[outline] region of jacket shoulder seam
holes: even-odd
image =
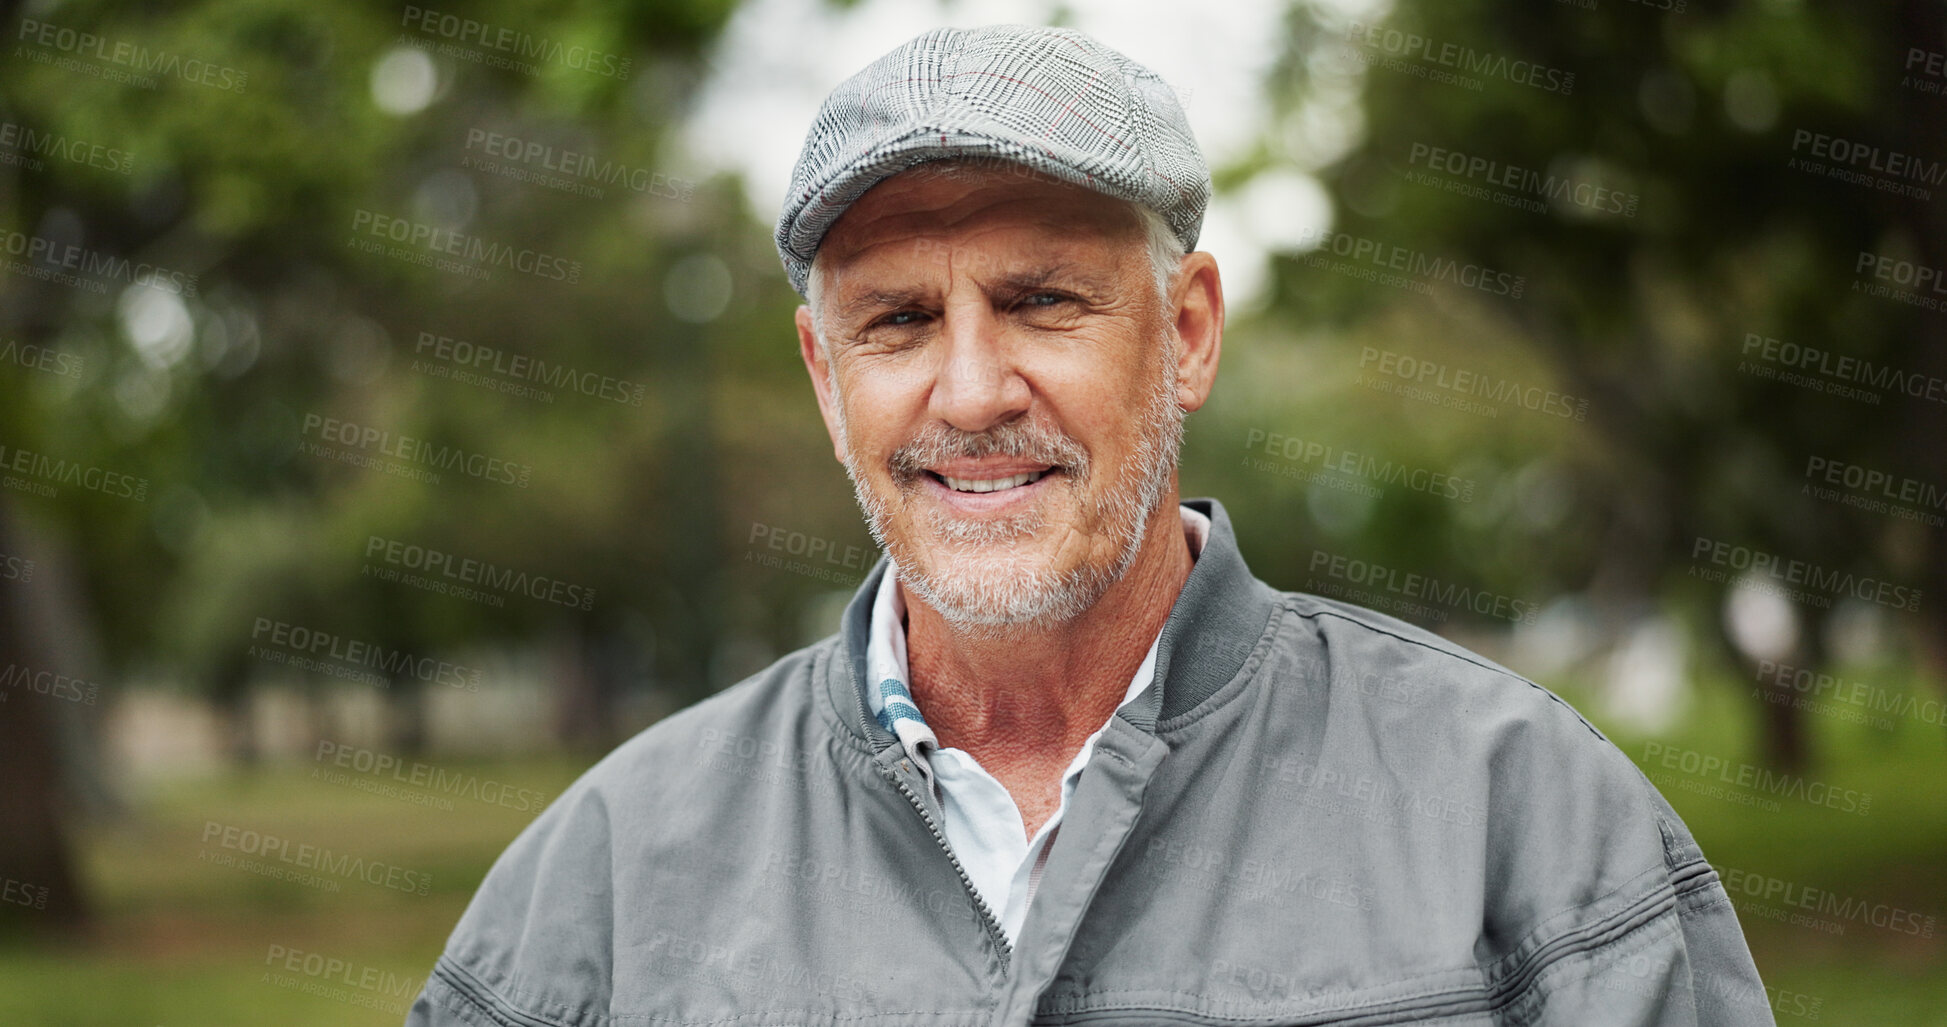
[[[1475,969],[1481,976],[1478,982],[1460,986],[1433,983],[1463,970],[1428,971],[1393,983],[1428,982],[1420,991],[1405,995],[1346,1002],[1319,1011],[1358,1019],[1389,1011],[1393,1016],[1411,1015],[1416,1023],[1467,1013],[1501,1013],[1516,1006],[1544,973],[1574,956],[1624,944],[1664,921],[1677,909],[1676,897],[1668,886],[1662,884],[1607,915],[1565,931],[1538,944],[1519,960],[1512,955]],[[1172,990],[1149,994],[1173,996],[1183,1001],[1175,1007],[1152,999],[1104,997],[1067,1013],[1104,1011],[1182,1013],[1242,1022],[1263,1022],[1259,1015],[1232,1016],[1198,1006],[1207,996],[1201,993]],[[1614,895],[1629,887],[1627,882],[1607,894]]]
[[[1282,593],[1285,608],[1301,618],[1313,619],[1331,617],[1387,637],[1478,668],[1519,683],[1540,693],[1568,713],[1591,734],[1605,742],[1609,741],[1599,730],[1563,699],[1546,688],[1507,669],[1477,659],[1462,651],[1431,644],[1422,640],[1408,637],[1379,624],[1364,620],[1330,608],[1301,609],[1302,595],[1294,593]]]
[[[1684,911],[1678,897],[1665,885],[1642,897],[1634,903],[1572,932],[1576,936],[1542,958],[1539,954],[1517,969],[1519,975],[1493,987],[1495,1008],[1516,1013],[1513,1023],[1525,1024],[1541,1022],[1533,1019],[1536,997],[1545,996],[1551,987],[1552,972],[1578,957],[1604,958],[1609,964],[1628,960],[1644,949],[1673,941],[1682,946]],[[1601,971],[1584,968],[1584,977]]]
[[[1735,908],[1727,892],[1721,886],[1721,880],[1714,866],[1699,856],[1671,868],[1670,876],[1682,917],[1713,910],[1721,906]]]
[[[471,1022],[480,1022],[475,1013],[489,1018],[492,1027],[576,1027],[589,1021],[582,1019],[560,1019],[550,1015],[533,1012],[518,1005],[510,995],[515,989],[507,987],[507,995],[449,955],[442,955],[435,965],[431,980],[437,980],[450,995],[464,1005],[458,1005],[442,996],[441,1004],[457,1015],[466,1016]],[[593,1019],[593,1023],[603,1023],[607,1019],[597,1014]]]
[[[1515,949],[1483,966],[1491,991],[1510,996],[1521,993],[1542,972],[1569,956],[1608,947],[1634,934],[1638,930],[1676,910],[1680,896],[1668,878],[1666,867],[1648,867],[1591,902],[1565,909],[1534,925]],[[1662,876],[1654,885],[1619,908],[1593,920],[1546,934],[1550,922],[1561,920],[1623,893],[1641,880]]]

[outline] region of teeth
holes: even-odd
[[[941,477],[949,487],[957,491],[979,493],[998,491],[1023,485],[1039,479],[1049,472],[1045,471],[1023,473],[1005,478],[984,480],[955,478],[943,475]]]

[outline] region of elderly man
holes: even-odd
[[[1554,695],[1440,638],[1361,608],[1267,587],[1248,572],[1221,504],[1177,498],[1182,417],[1207,399],[1219,364],[1224,308],[1216,260],[1193,249],[1210,186],[1207,169],[1170,89],[1150,71],[1074,31],[1007,26],[926,32],[835,89],[808,135],[776,237],[791,282],[808,300],[797,312],[798,343],[834,446],[885,555],[856,593],[838,633],[640,734],[587,773],[517,839],[488,875],[412,1010],[410,1023],[487,1025],[1254,1024],[1769,1024],[1769,1007],[1725,893],[1681,821],[1625,756]]]

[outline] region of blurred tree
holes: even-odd
[[[0,114],[15,161],[0,168],[0,224],[14,260],[0,276],[0,345],[61,355],[59,370],[0,361],[0,446],[144,481],[139,495],[76,485],[0,489],[0,524],[74,566],[79,583],[69,616],[102,636],[93,668],[112,690],[147,674],[210,692],[241,725],[251,682],[289,672],[252,650],[262,625],[279,623],[449,663],[571,636],[578,652],[617,651],[559,676],[564,690],[600,674],[596,708],[562,722],[585,745],[614,741],[614,696],[658,680],[688,699],[708,693],[713,642],[723,634],[716,568],[727,564],[712,442],[715,354],[789,295],[778,281],[763,304],[748,262],[723,240],[757,238],[736,184],[687,181],[666,141],[734,4],[726,0],[469,5],[463,17],[416,6],[317,5],[296,0],[210,0],[145,7],[84,1],[30,10],[0,3],[11,47],[0,75]],[[6,715],[9,782],[25,785],[0,860],[27,880],[62,884],[64,908],[80,909],[54,817],[28,814],[58,807],[51,731],[31,695],[14,695]],[[372,578],[372,538],[397,541],[571,585],[583,603],[508,592],[479,604]],[[727,271],[719,302],[687,321],[672,317],[660,285],[671,265],[703,252]],[[58,651],[25,632],[63,618],[9,616],[0,639],[0,663],[63,668]],[[436,681],[388,671],[404,749],[424,738],[418,708]],[[464,274],[427,266],[456,235],[491,248]],[[686,645],[658,647],[659,667],[629,657],[647,622]],[[476,363],[429,343],[438,337],[496,357]],[[9,604],[58,602],[48,589],[13,589]],[[69,274],[49,255],[76,254],[92,269]],[[355,426],[325,440],[327,418]],[[319,675],[320,687],[364,687]],[[231,732],[246,757],[250,732]]]
[[[1289,48],[1279,67],[1282,117],[1248,174],[1290,163],[1319,172],[1332,192],[1339,233],[1525,276],[1519,298],[1448,286],[1430,301],[1285,259],[1270,318],[1295,326],[1322,319],[1422,358],[1462,367],[1505,359],[1508,350],[1540,367],[1563,393],[1588,399],[1588,423],[1524,446],[1572,470],[1574,514],[1560,531],[1470,569],[1533,593],[1588,588],[1615,610],[1669,597],[1708,618],[1701,631],[1754,682],[1756,657],[1732,638],[1723,613],[1732,584],[1699,581],[1693,549],[1705,538],[1920,589],[1937,670],[1947,632],[1947,553],[1936,530],[1804,495],[1809,458],[1855,461],[1947,487],[1942,405],[1886,389],[1882,406],[1817,393],[1748,371],[1747,337],[1776,338],[1919,377],[1947,378],[1939,312],[1865,293],[1855,264],[1868,252],[1943,268],[1939,172],[1947,163],[1943,100],[1906,80],[1910,52],[1947,49],[1943,4],[1929,0],[1875,6],[1718,0],[1542,4],[1519,12],[1482,0],[1399,0],[1377,25],[1354,27],[1322,7],[1294,6]],[[1806,133],[1830,136],[1916,159],[1918,197],[1814,173]],[[1415,567],[1465,562],[1472,530],[1452,504],[1430,504],[1408,531],[1392,523],[1369,544]],[[1362,80],[1357,142],[1339,154],[1306,133],[1305,109],[1325,76]],[[1810,758],[1797,712],[1788,704],[1759,702],[1769,758],[1791,768]],[[1781,662],[1822,666],[1831,608],[1797,604],[1802,629]],[[1402,401],[1412,418],[1467,419]]]

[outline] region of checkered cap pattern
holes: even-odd
[[[1157,74],[1081,32],[1062,28],[998,25],[966,29],[942,28],[924,33],[879,58],[832,90],[807,133],[774,238],[790,280],[800,296],[806,292],[811,260],[829,227],[872,185],[917,163],[949,157],[994,157],[1152,208],[1163,215],[1187,248],[1194,249],[1211,189],[1209,170],[1173,90]]]

